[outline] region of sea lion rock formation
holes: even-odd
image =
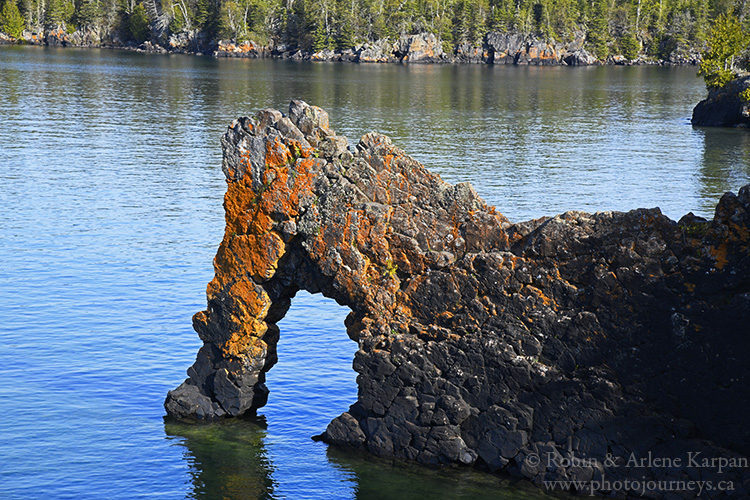
[[[322,436],[329,443],[429,464],[458,463],[518,474],[538,482],[548,479],[714,477],[717,468],[631,468],[604,460],[658,456],[687,458],[687,452],[745,461],[750,448],[748,381],[750,340],[750,185],[721,197],[712,221],[689,214],[676,223],[655,209],[594,213],[572,212],[515,224],[486,204],[469,184],[449,185],[377,133],[365,134],[354,148],[331,128],[324,110],[293,100],[286,115],[272,109],[233,121],[222,141],[224,155],[226,231],[214,261],[215,276],[207,288],[208,307],[192,319],[203,344],[184,384],[169,393],[164,406],[173,417],[208,420],[251,412],[267,403],[266,373],[277,360],[278,323],[298,290],[320,293],[351,309],[345,323],[348,336],[359,344],[353,365],[358,374],[358,398],[348,411],[332,421]],[[746,492],[747,468],[724,468],[721,477],[734,479],[737,491]]]

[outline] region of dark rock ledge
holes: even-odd
[[[750,74],[744,74],[734,79],[722,88],[709,90],[707,98],[699,102],[694,108],[691,123],[695,126],[743,127],[750,127],[750,103],[740,95],[750,88]]]
[[[332,421],[322,437],[328,443],[429,464],[465,464],[527,477],[539,484],[548,479],[619,479],[732,480],[738,498],[748,494],[747,467],[686,467],[689,452],[741,462],[750,451],[748,371],[750,347],[750,185],[721,197],[712,221],[689,214],[676,223],[656,209],[595,213],[572,212],[515,224],[486,204],[469,184],[448,185],[377,133],[366,134],[351,151],[345,138],[331,131],[325,111],[294,100],[287,115],[271,109],[233,122],[222,140],[224,154],[226,231],[214,262],[216,274],[207,289],[208,307],[194,316],[193,325],[204,343],[186,381],[166,397],[165,408],[173,417],[206,420],[249,413],[266,404],[265,374],[276,362],[277,325],[298,290],[321,293],[352,309],[345,323],[349,336],[360,344],[353,365],[358,374],[359,397],[347,412]],[[681,458],[683,467],[627,467],[623,460],[613,467],[606,457],[644,458],[651,457]]]

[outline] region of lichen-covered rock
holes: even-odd
[[[537,40],[530,40],[525,45],[520,52],[516,55],[515,64],[520,65],[558,65],[562,64],[562,53],[559,46],[555,43],[545,42]]]
[[[377,41],[365,43],[356,49],[356,61],[366,63],[379,63],[396,62],[399,60],[395,55],[396,48],[392,42],[390,42],[386,39],[382,39]]]
[[[345,322],[348,335],[360,344],[352,366],[358,373],[359,397],[346,413],[333,420],[322,437],[332,444],[362,448],[376,455],[405,458],[427,464],[458,463],[513,473],[533,480],[610,478],[732,480],[737,496],[747,495],[748,468],[701,469],[633,468],[608,465],[607,458],[659,456],[687,458],[687,453],[700,451],[703,457],[745,458],[750,450],[748,371],[750,366],[750,185],[721,197],[713,221],[689,215],[675,223],[656,209],[595,213],[572,212],[514,224],[485,203],[469,184],[448,185],[377,133],[366,134],[353,149],[331,129],[325,111],[294,100],[286,115],[272,109],[233,122],[222,141],[224,154],[226,230],[214,262],[215,276],[207,289],[208,307],[194,316],[193,325],[204,343],[183,385],[170,393],[165,404],[169,414],[182,418],[213,419],[250,412],[266,403],[265,373],[276,363],[277,326],[298,289],[322,294],[352,309]]]
[[[258,58],[266,56],[268,52],[266,48],[255,42],[251,41],[236,42],[234,41],[220,40],[217,44],[217,48],[213,53],[214,57],[227,57],[250,58]]]
[[[582,40],[577,39],[566,46],[555,42],[542,40],[515,32],[502,32],[492,31],[485,36],[483,59],[489,64],[542,65],[586,65],[593,64],[598,61],[582,49]]]
[[[487,54],[486,61],[491,64],[515,64],[517,56],[525,49],[525,36],[519,33],[493,32],[488,33],[485,37],[485,46]]]
[[[46,33],[44,40],[46,45],[51,46],[57,46],[62,47],[66,46],[70,44],[70,38],[67,32],[63,29],[59,28],[60,29],[51,30]]]
[[[696,126],[750,127],[750,102],[743,99],[739,94],[750,89],[750,74],[734,79],[722,88],[709,90],[708,97],[694,107],[691,123]]]
[[[481,63],[488,57],[482,47],[478,47],[466,42],[456,45],[454,58],[456,62],[469,63]]]
[[[441,40],[432,33],[423,33],[414,35],[402,35],[396,44],[395,56],[402,62],[415,63],[422,63],[447,62],[447,55],[443,52]]]

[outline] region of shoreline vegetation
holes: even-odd
[[[117,48],[153,53],[182,53],[222,57],[273,58],[299,60],[392,63],[476,63],[530,65],[662,64],[698,65],[707,46],[710,29],[722,15],[733,14],[744,28],[750,26],[750,0],[405,0],[398,2],[391,0],[0,0],[0,42],[54,46]]]

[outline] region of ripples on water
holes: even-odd
[[[348,340],[342,323],[347,311],[322,297],[299,294],[281,325],[280,362],[269,374],[270,400],[259,418],[202,427],[162,422],[164,394],[181,381],[200,344],[189,317],[205,306],[204,289],[212,275],[211,262],[223,232],[220,136],[232,118],[265,107],[283,108],[295,96],[328,109],[334,128],[354,139],[373,129],[391,135],[397,144],[451,182],[470,180],[488,201],[515,221],[572,209],[598,210],[658,206],[673,219],[690,210],[709,217],[720,194],[750,181],[750,132],[694,129],[688,125],[691,107],[705,92],[693,68],[515,68],[476,66],[402,66],[306,64],[130,54],[111,51],[1,47],[0,52],[0,252],[0,497],[149,497],[424,498],[532,498],[536,491],[482,474],[432,470],[390,463],[331,450],[309,439],[357,398],[351,362],[356,345]]]

